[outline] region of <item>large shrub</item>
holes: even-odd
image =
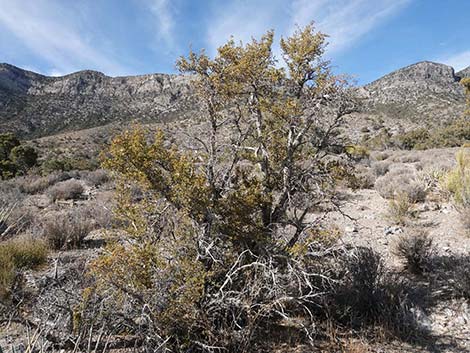
[[[106,315],[116,315],[126,318],[128,334],[144,337],[148,349],[164,346],[173,351],[204,351],[208,346],[229,352],[257,351],[257,345],[287,321],[297,325],[297,333],[302,340],[312,342],[316,324],[312,311],[316,311],[328,284],[322,277],[321,260],[315,255],[317,222],[307,217],[312,211],[334,206],[335,180],[328,167],[328,156],[344,152],[343,142],[338,132],[344,117],[356,107],[343,80],[332,76],[327,63],[322,58],[326,37],[309,26],[280,42],[287,69],[277,67],[272,53],[273,33],[269,32],[259,40],[243,45],[230,41],[220,48],[214,60],[203,54],[193,53],[177,62],[181,72],[193,74],[192,83],[202,107],[206,132],[191,139],[194,152],[182,150],[177,140],[174,144],[160,131],[151,139],[142,128],[126,132],[113,140],[103,165],[117,177],[118,197],[117,215],[126,227],[125,239],[108,246],[107,250],[91,267],[96,282],[96,296],[106,295]],[[86,321],[100,319],[83,308],[79,330],[86,330]],[[132,200],[132,191],[136,184],[142,192],[140,200]]]

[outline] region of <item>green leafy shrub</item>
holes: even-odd
[[[368,159],[370,155],[370,152],[367,147],[358,145],[350,145],[352,146],[347,146],[345,149],[346,154],[351,158],[357,161],[364,159]]]

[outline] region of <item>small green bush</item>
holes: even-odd
[[[32,146],[22,145],[16,136],[10,133],[0,134],[0,179],[8,179],[18,175],[24,174],[31,168],[36,165],[38,156],[36,151]]]

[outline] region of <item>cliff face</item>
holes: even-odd
[[[393,72],[363,87],[366,98],[366,110],[372,113],[377,113],[393,119],[408,119],[412,121],[430,122],[437,122],[457,118],[462,115],[465,104],[464,91],[459,82],[461,76],[456,75],[452,67],[441,64],[429,62],[421,62]]]
[[[0,64],[0,131],[13,131],[25,137],[39,137],[61,132],[105,125],[114,122],[136,120],[147,122],[157,122],[190,117],[198,114],[199,110],[197,102],[190,88],[189,77],[175,75],[157,74],[123,77],[109,77],[96,71],[83,71],[60,77],[49,77],[23,70],[8,64]],[[421,62],[393,72],[359,89],[364,101],[363,112],[367,115],[374,115],[391,121],[404,120],[422,124],[442,122],[462,116],[465,104],[464,92],[459,82],[462,77],[470,77],[470,67],[457,73],[450,66],[429,62]]]
[[[61,131],[72,130],[102,125],[112,122],[138,119],[142,121],[162,121],[180,118],[192,113],[196,106],[189,87],[189,78],[176,75],[154,74],[126,77],[109,77],[94,71],[83,71],[61,77],[49,77],[23,70],[7,64],[0,64],[0,130],[12,130],[29,137],[46,135]]]

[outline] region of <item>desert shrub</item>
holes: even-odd
[[[433,148],[454,147],[461,146],[470,141],[470,121],[463,119],[453,122],[443,127],[437,127],[431,130],[423,128],[410,131],[396,137],[397,142],[399,146],[405,149],[428,149]]]
[[[50,247],[57,250],[73,249],[82,247],[83,239],[95,228],[95,224],[88,211],[84,208],[77,208],[68,212],[58,213],[45,218],[42,222],[40,234],[47,240]]]
[[[414,149],[418,149],[427,145],[431,135],[427,128],[421,128],[407,132],[402,135],[398,136],[398,140],[401,147],[409,150]]]
[[[390,161],[384,161],[386,160],[382,161],[376,162],[372,164],[372,168],[376,176],[379,177],[385,175],[389,170],[391,163]]]
[[[27,172],[31,168],[37,164],[38,154],[34,147],[26,145],[21,145],[12,149],[10,154],[10,158],[15,165],[18,171],[23,174]]]
[[[450,194],[456,207],[460,214],[462,222],[467,229],[470,229],[470,224],[468,218],[470,211],[470,154],[467,148],[462,148],[457,154],[456,159],[457,163],[456,167],[448,172],[444,177],[442,181],[443,186]]]
[[[102,169],[96,169],[98,170],[87,172],[84,176],[84,178],[87,184],[91,186],[98,186],[103,184],[109,181],[109,177],[108,172]]]
[[[46,262],[47,259],[48,249],[45,242],[41,240],[26,238],[17,238],[17,239],[6,241],[0,244],[0,297],[4,297],[8,295],[16,276],[17,271],[28,269],[32,269]]]
[[[395,223],[405,225],[409,219],[409,218],[413,216],[414,204],[410,200],[408,194],[402,192],[397,194],[395,198],[389,201],[388,217]]]
[[[98,161],[87,158],[81,158],[77,157],[75,158],[64,156],[50,156],[41,163],[41,171],[43,175],[47,175],[53,172],[68,172],[74,170],[95,170],[99,166]]]
[[[394,253],[404,261],[405,267],[407,270],[414,274],[422,274],[431,269],[433,257],[435,254],[435,250],[432,239],[426,232],[420,231],[416,231],[409,234],[404,234],[399,236],[395,245]]]
[[[369,326],[380,326],[392,335],[408,338],[420,330],[419,326],[412,312],[412,308],[417,305],[415,291],[406,281],[387,271],[381,256],[370,248],[357,248],[355,251],[341,258],[342,275],[329,308],[333,317],[344,325],[357,329],[363,329]]]
[[[318,59],[323,52],[324,35],[313,33],[312,25],[281,41],[287,68],[279,71],[272,56],[273,33],[269,32],[258,41],[254,40],[246,46],[230,41],[218,51],[217,58],[213,60],[203,54],[192,53],[177,64],[183,73],[194,74],[195,92],[204,104],[203,118],[208,124],[207,135],[190,138],[201,153],[185,150],[159,130],[152,139],[142,128],[125,132],[114,139],[105,155],[104,166],[116,176],[118,203],[115,212],[124,225],[121,241],[108,245],[106,250],[91,266],[91,274],[95,280],[94,294],[107,296],[105,312],[125,318],[127,333],[145,338],[149,351],[163,345],[174,352],[202,351],[212,347],[228,352],[254,352],[285,323],[300,322],[294,332],[306,342],[313,343],[316,317],[312,316],[328,287],[328,272],[323,277],[321,250],[313,240],[315,223],[307,218],[315,210],[334,201],[336,180],[326,164],[334,158],[345,160],[343,139],[338,132],[343,116],[354,110],[355,105],[342,81],[332,78]],[[81,311],[83,333],[87,324],[101,320],[91,308]],[[329,93],[328,107],[310,103],[320,92]],[[226,110],[236,106],[240,107],[233,119],[221,119]],[[133,183],[142,191],[140,200],[132,200]],[[287,95],[278,82],[282,82],[297,94]]]
[[[456,158],[457,164],[455,168],[446,174],[443,180],[443,185],[446,190],[451,194],[456,204],[464,207],[468,205],[470,208],[470,153],[467,149],[463,148],[457,153]]]
[[[55,172],[43,177],[35,175],[29,175],[21,177],[15,178],[14,181],[15,183],[22,192],[29,194],[34,194],[41,193],[50,187],[58,182],[67,180],[71,178],[70,174],[63,172]]]
[[[415,170],[408,168],[399,168],[393,169],[389,167],[390,169],[388,173],[380,177],[378,177],[375,183],[375,188],[383,198],[392,199],[396,197],[398,193],[406,194],[411,203],[421,202],[425,200],[429,189],[422,179],[418,178]]]
[[[36,165],[38,155],[36,151],[32,146],[22,145],[16,136],[11,133],[0,134],[0,177],[3,179],[8,179],[18,175],[26,173],[31,168]]]
[[[54,201],[59,200],[63,200],[76,199],[80,198],[84,190],[82,184],[78,181],[74,179],[70,179],[56,184],[50,187],[47,191],[47,195]]]
[[[358,161],[364,159],[368,159],[370,155],[370,152],[367,147],[359,145],[350,145],[345,148],[345,151],[348,156],[354,160]]]

